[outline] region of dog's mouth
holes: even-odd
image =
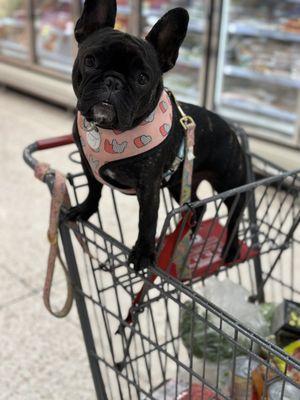
[[[117,121],[117,115],[114,107],[111,103],[107,102],[101,102],[101,103],[94,105],[85,116],[88,122],[93,122],[97,127],[107,129],[112,129],[116,127]]]

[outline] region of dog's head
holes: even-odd
[[[101,128],[127,130],[139,124],[155,107],[163,90],[162,75],[174,66],[178,56],[179,48],[185,37],[189,18],[187,11],[181,8],[176,8],[168,12],[156,23],[147,36],[145,40],[114,29],[116,13],[116,0],[85,0],[83,12],[75,27],[75,37],[79,45],[78,54],[74,64],[72,77],[74,90],[78,99],[77,108],[85,116],[88,121],[93,121]]]

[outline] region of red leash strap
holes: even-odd
[[[43,300],[46,308],[52,315],[58,318],[65,317],[69,312],[72,306],[73,300],[73,290],[66,265],[62,259],[59,248],[58,239],[58,235],[59,215],[62,206],[70,207],[70,199],[68,194],[64,175],[58,171],[54,171],[55,177],[52,192],[50,215],[48,234],[48,238],[50,245],[50,249],[48,259],[47,269],[43,292]],[[50,299],[51,297],[51,290],[56,263],[57,258],[65,274],[67,286],[67,296],[63,307],[57,311],[52,308]],[[39,180],[44,181],[45,175],[50,172],[53,172],[48,164],[38,163],[35,169],[35,175]]]

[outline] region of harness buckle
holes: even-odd
[[[180,118],[180,122],[184,129],[187,130],[192,128],[196,126],[194,119],[191,116],[185,115]]]

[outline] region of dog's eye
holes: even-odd
[[[137,81],[139,85],[145,85],[148,81],[149,79],[147,75],[143,73],[140,73],[137,77]]]
[[[96,64],[96,61],[94,57],[91,55],[89,55],[85,57],[84,61],[84,65],[91,68],[92,66],[93,68]]]

